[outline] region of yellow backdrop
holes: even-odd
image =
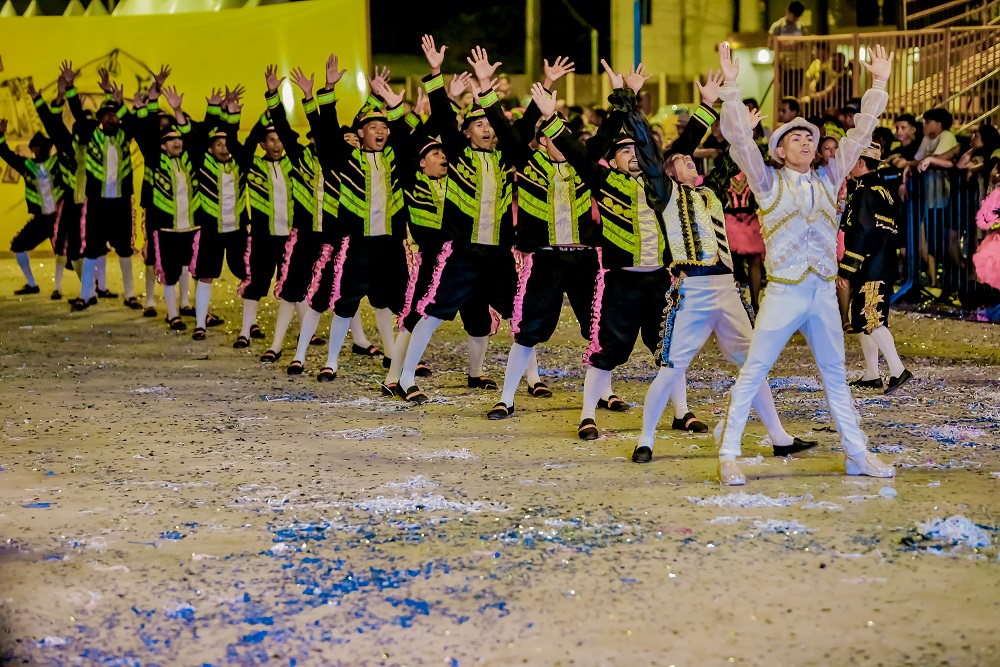
[[[337,90],[342,123],[353,117],[363,100],[370,51],[366,0],[318,0],[305,2],[211,12],[166,15],[89,17],[0,17],[0,116],[9,118],[8,140],[14,145],[24,143],[39,126],[23,88],[30,77],[48,101],[52,99],[60,61],[68,57],[81,72],[76,84],[82,93],[98,94],[96,69],[110,66],[115,80],[124,85],[127,100],[141,87],[148,87],[152,70],[158,70],[161,63],[168,63],[174,69],[167,85],[176,85],[184,97],[184,110],[200,120],[212,86],[243,84],[247,89],[243,116],[246,129],[264,109],[264,68],[274,62],[284,76],[293,65],[316,72],[317,89],[323,85],[326,59],[331,52],[339,55],[341,67],[348,70]],[[0,182],[0,253],[7,251],[9,240],[26,219],[22,182],[11,183],[5,164]],[[305,119],[297,102],[300,93],[286,81],[281,95],[293,124],[302,127]]]

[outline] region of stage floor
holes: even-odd
[[[588,443],[575,438],[582,395],[581,339],[567,307],[556,338],[537,352],[554,397],[536,400],[520,389],[513,418],[493,423],[484,417],[500,393],[466,390],[463,332],[454,322],[442,327],[425,356],[435,373],[420,384],[434,399],[420,408],[380,396],[381,364],[343,351],[340,377],[329,385],[314,381],[327,347],[311,349],[304,377],[288,378],[296,322],[278,365],[257,362],[268,340],[241,351],[231,347],[240,316],[233,278],[216,283],[214,310],[228,320],[201,343],[167,329],[162,317],[145,319],[116,300],[72,315],[65,301],[51,302],[52,259],[38,262],[41,296],[11,297],[22,281],[13,260],[0,260],[0,663],[42,665],[456,665],[997,665],[1000,621],[1000,327],[895,313],[891,323],[901,355],[917,378],[895,397],[855,393],[872,446],[898,465],[895,481],[848,477],[813,362],[800,336],[783,354],[771,377],[777,405],[790,433],[818,438],[821,446],[797,459],[771,459],[760,422],[752,421],[743,445],[747,487],[726,490],[715,482],[716,449],[712,438],[661,430],[651,465],[637,466],[628,460],[638,435],[644,391],[655,371],[644,348],[615,377],[615,390],[634,406],[630,414],[599,413],[604,438]],[[712,427],[720,419],[734,374],[712,341],[689,371],[689,406]],[[506,327],[491,341],[486,370],[499,382],[510,338]],[[860,347],[848,337],[848,375],[861,374]],[[261,325],[270,334],[275,307],[270,299],[261,306]],[[121,289],[117,260],[111,258],[111,288]],[[78,293],[77,276],[67,274],[66,293]],[[936,533],[929,523],[959,517]],[[368,335],[379,342],[367,304]]]

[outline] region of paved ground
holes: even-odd
[[[618,392],[637,407],[629,414],[601,414],[605,438],[586,444],[574,438],[581,396],[580,342],[568,317],[539,357],[556,396],[544,401],[519,393],[516,418],[490,423],[483,414],[499,395],[464,389],[464,347],[458,326],[444,326],[426,357],[437,373],[422,384],[436,400],[417,408],[378,396],[381,366],[345,352],[342,377],[326,386],[256,362],[263,345],[239,352],[230,346],[238,313],[231,283],[217,286],[218,311],[229,320],[201,344],[111,302],[72,316],[64,302],[8,296],[20,284],[13,261],[0,261],[0,527],[0,655],[12,665],[110,665],[997,665],[1000,648],[1000,565],[996,543],[1000,524],[1000,327],[899,314],[892,323],[901,352],[918,378],[895,398],[857,394],[872,445],[899,467],[895,481],[848,478],[809,353],[800,338],[784,353],[773,375],[776,403],[791,433],[815,435],[821,447],[796,460],[769,459],[760,423],[752,422],[744,446],[749,484],[739,493],[716,485],[713,441],[663,430],[650,466],[629,463],[652,366],[643,349],[615,379]],[[689,373],[689,404],[711,426],[718,420],[733,376],[711,343]],[[499,380],[508,336],[504,331],[490,345],[489,372]],[[848,366],[860,370],[860,348],[850,340]],[[43,285],[51,285],[50,260],[39,270]],[[313,372],[321,365],[324,348],[308,360]],[[261,308],[269,331],[274,304]]]

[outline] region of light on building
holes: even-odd
[[[761,48],[757,51],[756,55],[756,59],[758,63],[763,64],[767,64],[771,62],[772,55],[770,50]]]
[[[367,82],[365,74],[363,71],[359,71],[356,76],[356,81],[358,89],[364,94],[367,90]]]
[[[920,51],[919,47],[914,47],[913,52],[913,59],[912,57],[913,62],[919,62],[920,60]]]
[[[866,61],[867,59],[867,51],[865,47],[860,45],[858,55],[860,61]]]
[[[291,82],[287,79],[282,82],[280,89],[280,96],[282,104],[285,109],[286,115],[293,115],[295,106],[294,105],[295,98]]]

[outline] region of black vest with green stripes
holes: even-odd
[[[557,169],[568,169],[572,172],[569,191],[569,202],[572,226],[572,243],[589,245],[593,242],[594,226],[592,216],[591,192],[578,174],[566,162],[557,167],[544,151],[535,151],[523,168],[518,171],[516,183],[518,208],[515,234],[517,248],[524,252],[531,252],[541,247],[557,244],[555,224],[556,186],[554,179]]]

